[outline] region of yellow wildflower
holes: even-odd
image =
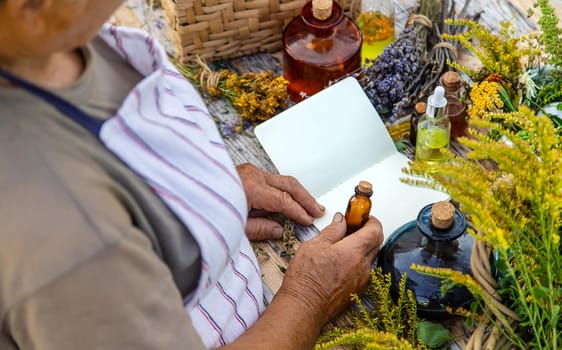
[[[470,118],[480,118],[487,119],[490,112],[498,112],[502,110],[503,106],[503,102],[499,95],[500,88],[497,82],[482,81],[482,82],[474,84],[470,93],[470,98],[473,104],[469,109],[469,114]]]
[[[437,268],[415,264],[411,264],[411,269],[423,274],[426,274],[443,278],[447,279],[457,284],[465,286],[474,296],[479,296],[481,299],[484,295],[484,292],[481,287],[471,276],[449,268]]]
[[[449,314],[454,315],[463,316],[461,317],[469,318],[473,319],[479,322],[488,323],[490,322],[485,318],[485,317],[481,315],[471,311],[464,308],[457,308],[453,310],[450,306],[445,306],[445,309]]]
[[[509,250],[509,245],[506,238],[506,231],[498,228],[491,235],[494,246],[505,251]]]
[[[257,73],[249,72],[250,73],[238,74],[227,70],[223,70],[216,72],[212,72],[201,60],[199,68],[192,68],[181,64],[177,64],[178,69],[193,83],[199,86],[199,88],[213,96],[222,96],[228,99],[237,110],[241,119],[240,123],[234,126],[233,130],[238,132],[243,130],[244,121],[254,124],[268,119],[277,113],[281,109],[287,106],[288,101],[287,82],[282,76],[277,76],[271,71],[261,71]]]
[[[498,137],[493,138],[487,133],[472,129],[469,138],[460,138],[459,142],[469,149],[465,159],[453,156],[450,161],[429,172],[422,164],[413,161],[405,172],[418,178],[403,180],[408,183],[442,188],[459,203],[461,208],[471,220],[476,232],[476,238],[492,245],[498,260],[494,267],[498,273],[499,294],[510,296],[502,301],[517,314],[512,319],[520,318],[537,336],[532,339],[533,344],[553,344],[553,336],[560,333],[559,313],[552,313],[552,305],[558,305],[562,299],[559,276],[562,269],[560,238],[562,221],[562,142],[551,119],[546,116],[538,115],[528,107],[519,105],[517,111],[507,113],[501,111],[495,103],[486,106],[489,101],[477,101],[485,96],[496,98],[495,89],[485,85],[497,83],[482,82],[477,85],[474,93],[475,105],[470,122],[474,126],[496,133]],[[464,285],[476,296],[478,292],[478,284],[472,280],[442,269],[431,269],[415,266],[422,272],[439,276]],[[517,326],[512,328],[504,319],[492,317],[491,321],[509,332],[516,340]],[[485,295],[481,299],[489,309],[494,309],[498,304]],[[477,165],[482,158],[494,163],[493,169],[485,169]],[[541,315],[543,321],[533,324],[529,321],[535,315]],[[517,134],[514,130],[524,131],[525,138]]]

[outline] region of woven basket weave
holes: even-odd
[[[258,52],[272,52],[279,51],[282,47],[282,30],[292,18],[300,14],[302,8],[308,0],[161,0],[162,6],[171,29],[171,36],[177,59],[184,63],[194,61],[197,55],[208,61],[237,57]],[[344,11],[349,12],[352,0],[338,0]]]
[[[474,331],[463,350],[490,350],[495,349],[504,350],[513,349],[508,340],[498,327],[506,328],[508,324],[512,327],[520,320],[517,314],[502,303],[502,299],[497,292],[498,286],[494,276],[492,276],[490,262],[491,247],[482,241],[477,240],[474,244],[471,256],[471,267],[474,279],[476,280],[482,289],[485,296],[485,306],[489,315],[493,317],[496,324],[492,325],[480,322]]]

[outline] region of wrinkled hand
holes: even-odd
[[[345,220],[341,213],[337,213],[332,223],[314,238],[302,244],[290,264],[285,274],[283,283],[278,293],[283,293],[302,303],[303,311],[312,313],[323,325],[334,317],[346,307],[350,305],[350,295],[354,293],[361,294],[366,290],[370,275],[371,266],[384,239],[382,227],[379,221],[372,216],[362,228],[351,235],[345,236],[346,230]]]
[[[247,198],[250,214],[246,228],[246,234],[250,240],[277,239],[281,238],[283,228],[281,224],[266,216],[270,213],[280,213],[300,224],[311,225],[314,219],[324,214],[324,209],[300,183],[293,177],[268,173],[250,164],[246,163],[237,166],[237,170],[241,178]]]

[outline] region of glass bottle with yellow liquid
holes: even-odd
[[[362,38],[361,54],[363,65],[367,64],[366,59],[373,60],[381,53],[387,45],[394,41],[395,23],[395,12],[393,0],[354,0],[352,11],[356,22],[361,30]]]
[[[416,161],[421,161],[434,164],[447,160],[447,155],[441,151],[449,147],[451,130],[451,124],[448,117],[445,114],[445,108],[447,104],[447,100],[445,97],[445,92],[443,86],[437,86],[433,94],[428,99],[426,113],[418,120],[418,126],[415,155]]]

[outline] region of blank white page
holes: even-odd
[[[400,178],[405,176],[401,170],[408,162],[407,157],[398,152],[381,119],[355,78],[348,77],[255,127],[255,134],[266,152],[280,173],[293,176],[298,179],[327,210],[324,217],[315,221],[315,226],[320,230],[328,225],[336,211],[344,212],[347,202],[359,180],[366,180],[372,182],[374,189],[372,214],[381,220],[387,238],[396,228],[409,221],[415,219],[418,212],[424,205],[448,198],[443,193],[402,183]]]

